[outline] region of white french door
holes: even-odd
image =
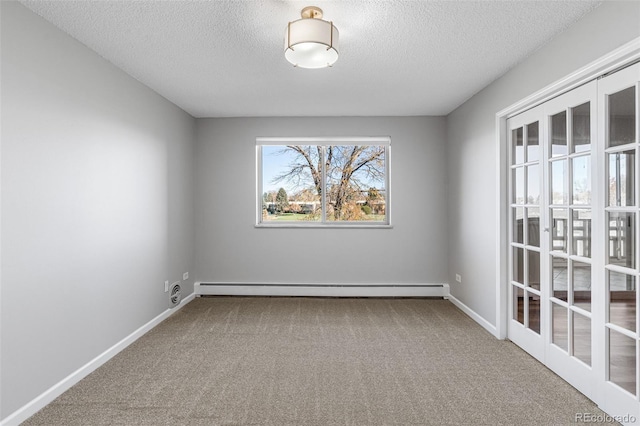
[[[602,244],[604,248],[602,269],[598,277],[604,284],[602,293],[599,297],[599,304],[603,312],[601,322],[594,324],[598,347],[597,353],[601,360],[600,380],[603,384],[600,405],[610,414],[620,416],[633,416],[640,424],[639,354],[638,291],[637,287],[640,270],[638,255],[638,241],[640,173],[639,161],[640,107],[640,63],[599,80],[598,95],[599,139],[603,141],[603,161],[607,171],[601,182],[601,189],[605,195],[603,210],[605,218]]]
[[[601,228],[601,211],[594,207],[601,204],[601,193],[595,189],[601,167],[598,155],[599,147],[597,136],[597,83],[593,81],[544,104],[544,119],[547,126],[546,137],[547,155],[545,159],[548,182],[545,193],[546,206],[545,233],[550,237],[544,252],[549,266],[542,272],[545,279],[544,301],[546,326],[544,330],[545,344],[545,364],[587,396],[594,399],[597,388],[593,351],[594,346],[593,325],[600,313],[593,305],[594,294],[602,294],[602,282],[596,279],[595,275],[601,256],[602,246],[595,244],[594,232]]]
[[[640,324],[636,308],[640,300],[637,285],[640,278],[640,259],[638,255],[640,220],[640,139],[640,63],[570,91],[507,120],[509,151],[509,288],[508,337],[578,389],[623,423],[640,422]]]
[[[546,151],[541,143],[540,136],[544,129],[542,117],[543,107],[539,106],[508,120],[508,127],[511,163],[510,168],[510,235],[509,255],[510,259],[510,294],[508,333],[509,338],[539,360],[544,362],[544,336],[541,332],[544,327],[544,306],[541,306],[542,290],[541,271],[545,270],[544,257],[547,236],[541,232],[541,213],[544,208],[544,160]]]
[[[597,168],[593,165],[596,148],[596,107],[597,87],[594,81],[512,118],[508,120],[512,164],[511,183],[512,189],[510,247],[511,282],[508,333],[510,339],[566,379],[575,378],[572,382],[583,393],[592,397],[595,387],[591,356],[592,340],[592,314],[591,303],[594,248],[592,242],[592,233],[597,195],[592,190]]]

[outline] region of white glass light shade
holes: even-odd
[[[285,30],[285,58],[295,66],[303,68],[322,68],[331,66],[338,60],[338,43],[339,33],[336,27],[332,23],[319,19],[313,19],[309,18],[290,22],[288,26]]]

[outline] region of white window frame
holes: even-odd
[[[391,228],[391,203],[390,178],[391,138],[387,136],[365,136],[361,137],[256,137],[256,216],[255,227],[262,228]],[[357,221],[326,221],[326,211],[325,191],[322,191],[322,216],[321,221],[313,222],[266,222],[262,220],[262,199],[263,195],[262,168],[262,147],[268,145],[285,145],[292,145],[334,146],[371,145],[385,146],[385,222]],[[322,188],[326,188],[326,172],[323,167],[322,174]]]

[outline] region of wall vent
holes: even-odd
[[[180,303],[181,299],[181,287],[179,284],[175,283],[174,284],[171,288],[170,297],[171,307],[175,307],[176,306]]]

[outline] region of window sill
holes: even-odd
[[[350,222],[350,223],[337,224],[333,223],[302,224],[290,223],[261,223],[253,225],[256,228],[297,228],[301,229],[310,228],[316,229],[320,228],[343,229],[391,229],[394,227],[390,224],[386,224],[378,223],[379,224],[369,223],[364,224]]]

